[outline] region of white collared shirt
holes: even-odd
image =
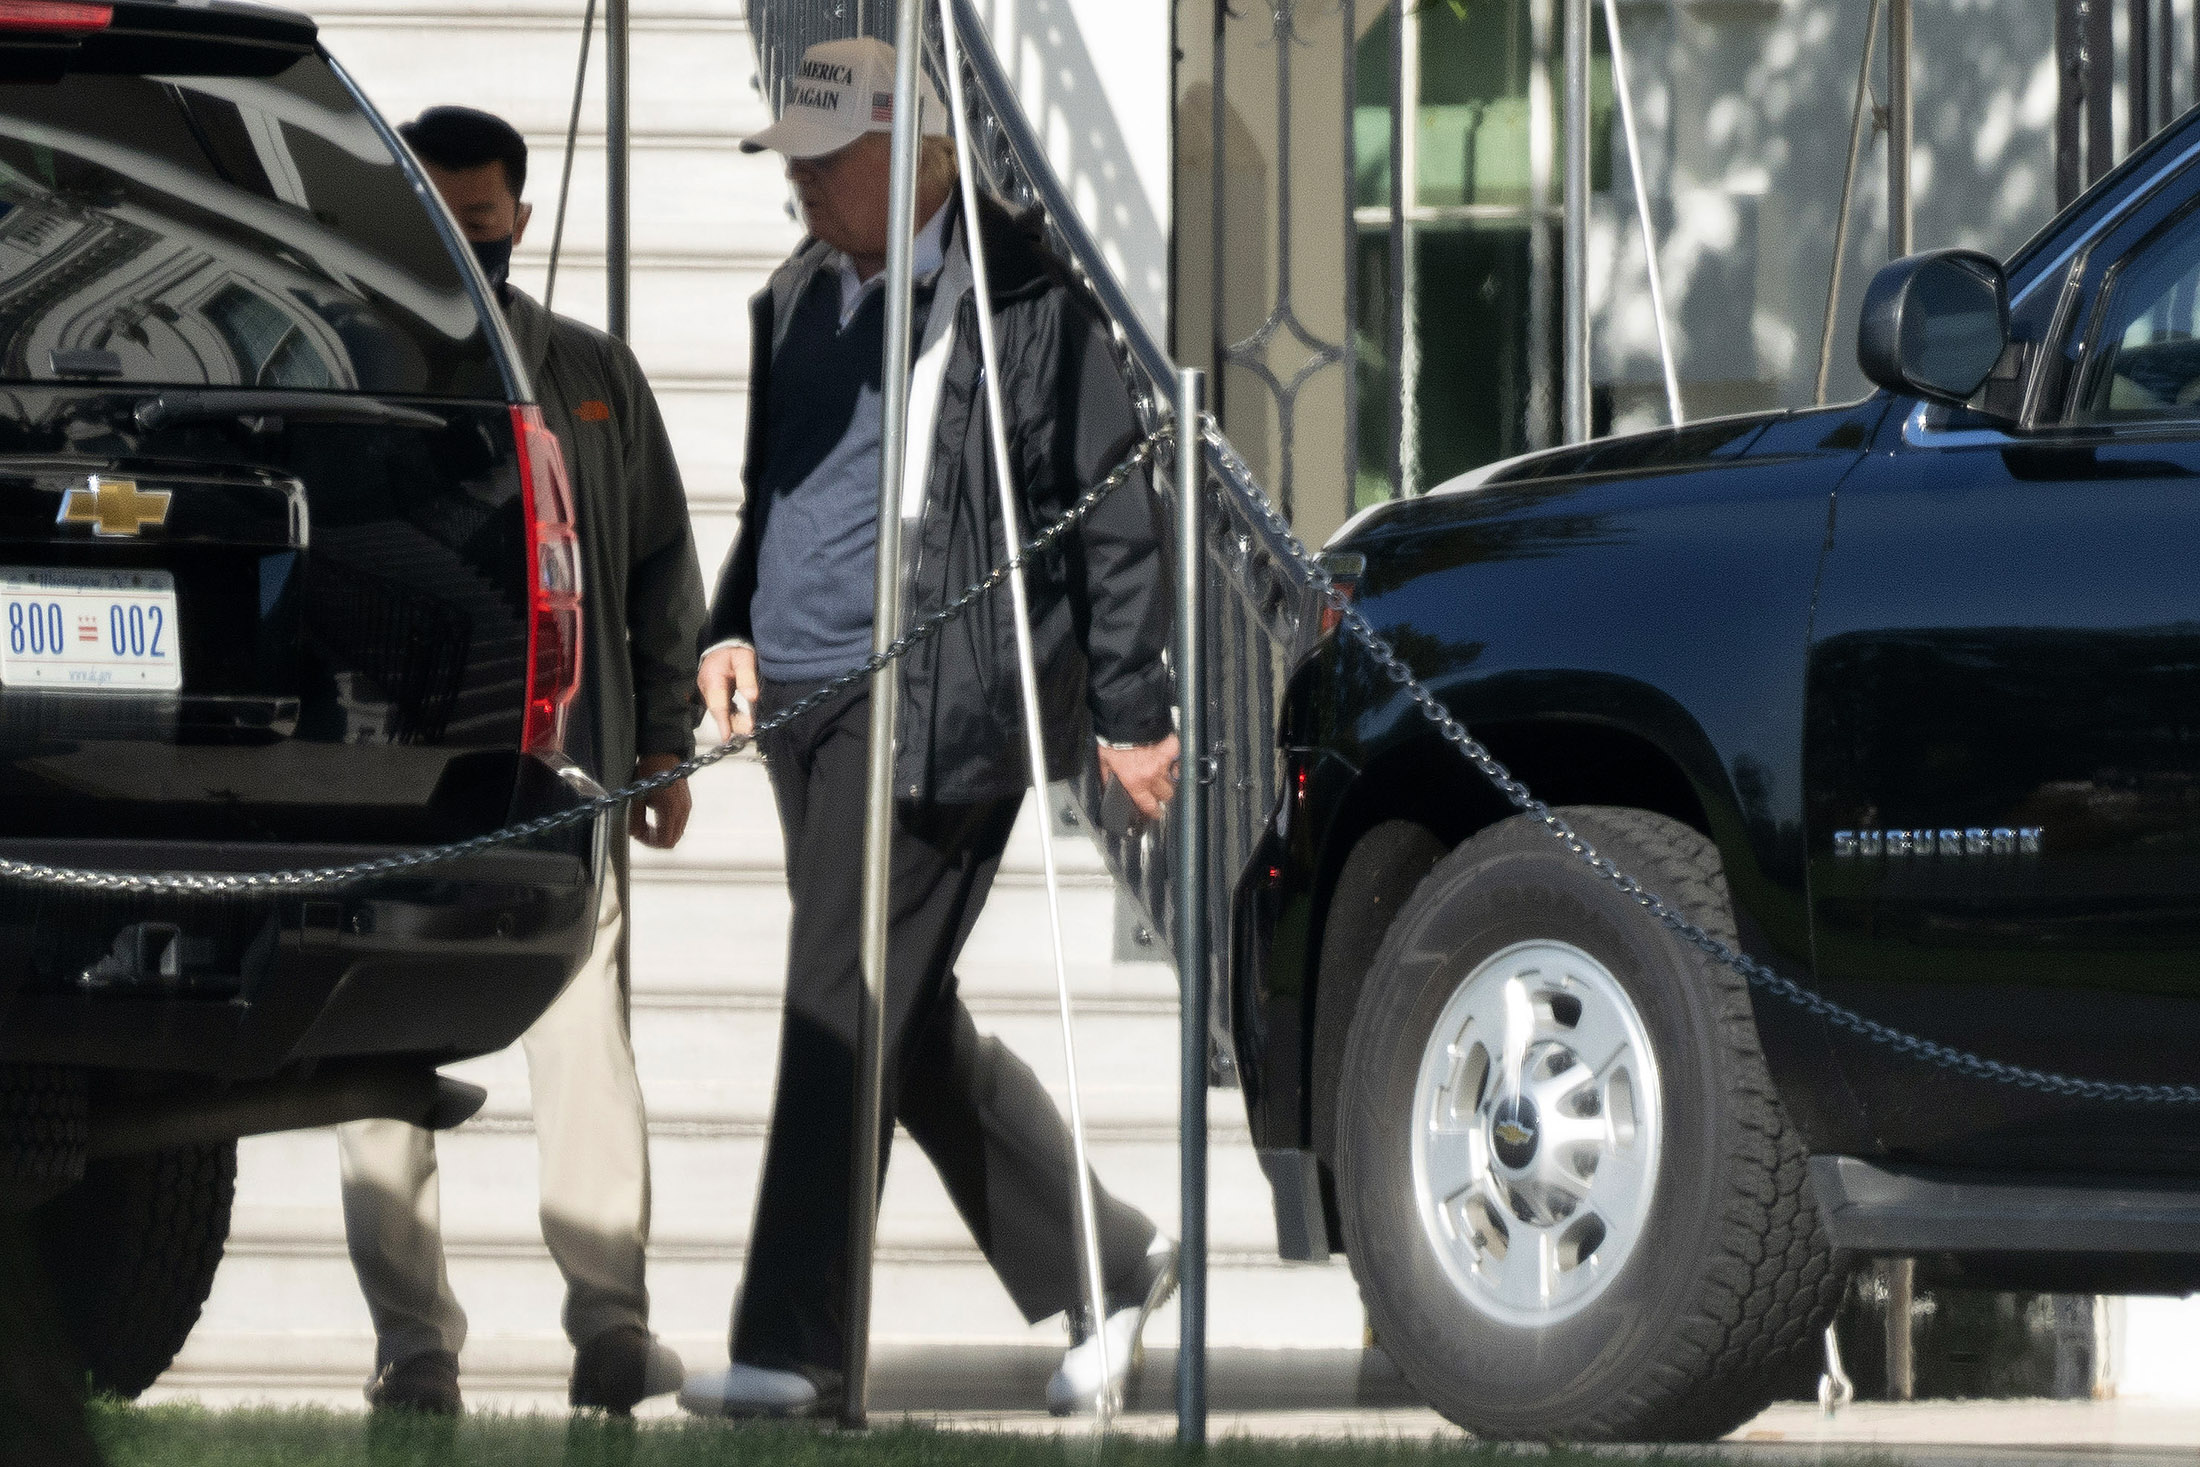
[[[927,283],[936,275],[942,266],[946,220],[955,197],[951,192],[949,198],[919,230],[914,239],[912,274],[917,283]],[[838,272],[840,287],[840,326],[846,327],[871,291],[883,288],[886,272],[882,269],[868,280],[862,279],[848,256],[836,250],[828,259]]]

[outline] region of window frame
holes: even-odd
[[[2073,257],[2047,339],[2052,344],[2035,365],[2037,377],[2028,396],[2027,426],[2064,433],[2131,435],[2189,434],[2200,425],[2200,400],[2180,406],[2187,412],[2122,420],[2079,417],[2105,368],[2104,333],[2117,303],[2117,287],[2127,267],[2166,234],[2191,224],[2200,213],[2200,164],[2187,164],[2137,201]]]

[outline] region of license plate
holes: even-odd
[[[176,613],[177,599],[173,574],[155,570],[89,570],[0,567],[0,685],[93,691],[177,691],[183,684]]]

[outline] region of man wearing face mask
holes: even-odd
[[[508,283],[509,262],[532,211],[523,201],[527,144],[507,122],[474,108],[433,107],[399,129],[457,220],[501,302],[546,420],[564,449],[581,539],[585,622],[583,679],[567,722],[566,753],[607,786],[671,769],[692,752],[698,638],[706,616],[684,490],[655,401],[630,350],[607,334],[552,313]],[[644,1267],[649,1215],[646,1125],[628,1029],[627,846],[619,837],[604,886],[593,953],[566,991],[523,1038],[540,1155],[542,1234],[568,1285],[563,1324],[575,1350],[570,1402],[623,1415],[642,1399],[679,1388],[681,1361],[649,1333]],[[366,1392],[375,1409],[458,1412],[458,1356],[467,1326],[444,1269],[432,1133],[379,1119],[340,1127],[347,1242],[378,1335],[376,1373]],[[690,812],[684,782],[631,806],[623,836],[663,850],[679,842]]]

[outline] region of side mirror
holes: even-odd
[[[2008,333],[2007,287],[2000,265],[1989,256],[1966,250],[1943,250],[1909,256],[1886,265],[1873,278],[1862,304],[1858,348],[1859,363],[1867,379],[1889,390],[1959,406],[1979,391],[2004,351]]]

